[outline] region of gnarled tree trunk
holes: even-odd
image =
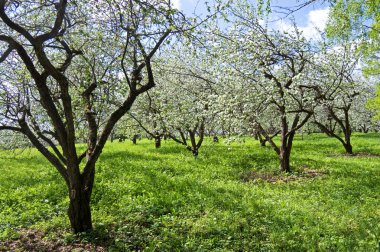
[[[76,189],[70,189],[70,203],[68,211],[68,215],[70,220],[71,226],[74,232],[74,233],[78,233],[87,231],[92,229],[91,211],[90,206],[90,202],[91,194],[88,189],[80,185],[76,185]]]
[[[90,203],[93,185],[94,184],[95,166],[86,169],[84,173],[80,174],[79,166],[77,166],[72,169],[68,169],[69,173],[69,194],[70,202],[68,210],[68,214],[72,228],[74,233],[78,233],[87,231],[92,230],[92,224]]]
[[[310,111],[303,120],[300,120],[300,115],[296,114],[290,127],[289,127],[285,113],[282,114],[281,121],[281,131],[274,133],[276,135],[281,132],[281,140],[279,148],[273,140],[274,136],[270,137],[268,134],[258,122],[257,125],[259,131],[265,138],[276,152],[280,160],[280,171],[287,172],[291,172],[290,162],[290,158],[292,147],[293,142],[296,131],[302,127],[308,121],[312,114]]]

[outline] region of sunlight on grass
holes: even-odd
[[[155,150],[153,141],[144,140],[135,145],[129,143],[108,143],[97,165],[96,182],[92,199],[93,218],[96,229],[110,236],[109,248],[135,250],[139,249],[169,251],[179,250],[198,251],[218,250],[229,251],[283,250],[290,251],[339,251],[374,251],[380,238],[380,200],[378,196],[380,189],[380,156],[379,134],[356,134],[353,138],[354,152],[369,154],[350,157],[343,155],[344,151],[337,141],[321,135],[300,136],[296,138],[291,163],[293,169],[298,172],[306,168],[323,172],[323,176],[280,183],[270,183],[263,181],[245,181],[241,178],[249,172],[277,172],[278,164],[274,151],[268,147],[259,147],[258,143],[251,139],[228,146],[222,143],[215,144],[209,139],[205,142],[196,161],[188,151],[171,141],[163,142],[162,148]],[[33,149],[16,155],[8,151],[0,151],[0,240],[17,237],[17,230],[24,228],[34,228],[46,231],[51,239],[62,239],[56,232],[69,233],[69,225],[66,213],[68,202],[66,187],[56,171]]]

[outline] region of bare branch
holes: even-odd
[[[8,48],[3,54],[0,58],[0,63],[4,62],[10,54],[15,48],[10,45]]]

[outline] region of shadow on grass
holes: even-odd
[[[354,138],[363,139],[371,139],[369,140],[377,139],[379,140],[380,138],[380,134],[378,133],[355,133],[354,136]]]
[[[296,142],[292,160],[295,166],[317,169],[321,167],[330,171],[326,178],[313,183],[261,184],[240,183],[238,174],[254,169],[258,170],[268,166],[278,167],[278,160],[273,150],[250,145],[232,146],[230,151],[226,145],[215,145],[202,147],[198,161],[192,158],[191,153],[177,145],[164,145],[159,149],[150,148],[143,150],[149,143],[145,142],[138,146],[131,146],[118,149],[116,145],[105,151],[97,167],[97,173],[92,202],[94,213],[95,228],[93,232],[77,236],[67,235],[62,238],[65,246],[80,247],[92,251],[101,251],[105,248],[116,251],[127,251],[148,250],[171,251],[182,250],[195,251],[201,247],[206,251],[216,250],[245,251],[271,250],[278,251],[282,248],[289,251],[304,250],[312,250],[304,240],[311,239],[316,232],[326,233],[326,238],[341,234],[333,228],[334,222],[329,222],[329,215],[336,219],[347,214],[348,207],[360,205],[365,197],[372,197],[372,193],[380,190],[377,184],[379,173],[374,169],[362,169],[366,163],[353,163],[351,158],[334,160],[322,154],[316,155],[314,151],[335,152],[338,145],[334,141],[305,144],[306,138],[299,146]],[[361,234],[356,230],[353,235],[349,234],[345,239],[355,241]],[[284,234],[294,243],[294,247],[285,242],[280,246]],[[43,202],[45,195],[40,195],[36,202]],[[367,219],[358,214],[361,222],[368,223]],[[229,170],[220,177],[213,176],[225,170]],[[301,227],[293,232],[287,232],[296,226]],[[317,214],[325,214],[322,219],[317,219]],[[94,246],[86,248],[90,244],[95,244],[96,250]],[[368,213],[372,218],[375,214]],[[35,208],[41,206],[36,203]],[[310,225],[306,226],[305,221]]]

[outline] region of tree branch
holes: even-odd
[[[15,49],[13,46],[9,45],[9,47],[7,49],[0,58],[0,63],[4,62],[12,51]]]
[[[5,12],[5,5],[7,1],[8,0],[0,0],[0,17],[5,24],[11,29],[17,32],[26,38],[29,42],[33,44],[35,41],[35,39],[33,37],[25,28],[14,22],[9,18]]]

